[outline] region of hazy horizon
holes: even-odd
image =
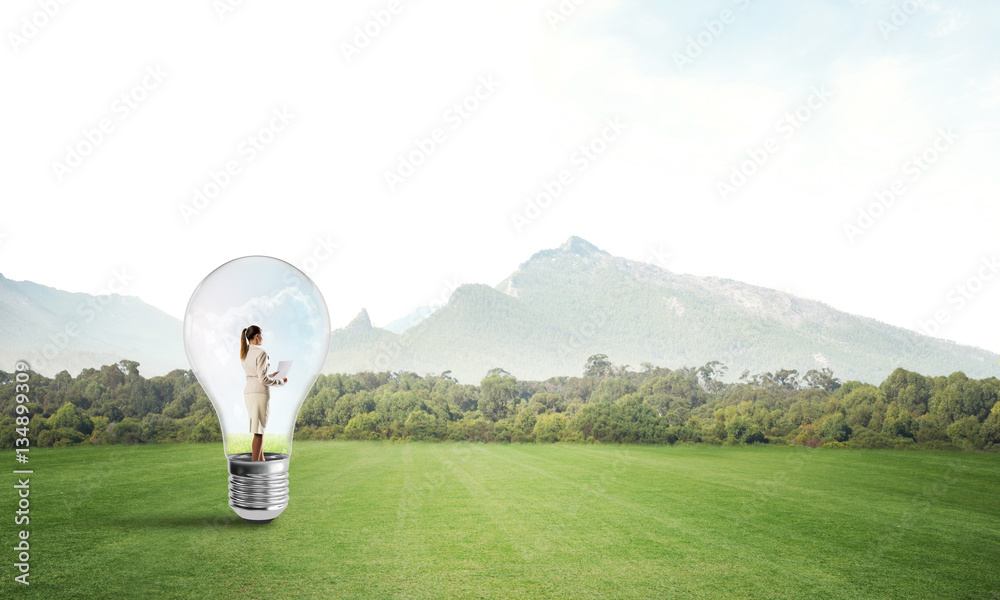
[[[432,308],[431,312],[427,312],[417,320],[417,324],[424,319],[437,309],[446,304],[448,298],[453,290],[449,285],[438,299],[433,299],[430,304],[415,307],[410,312],[387,319],[379,315],[373,316],[367,306],[359,306],[354,314],[349,318],[341,322],[330,321],[332,330],[342,329],[361,313],[362,309],[366,312],[373,327],[383,328],[397,321],[400,321],[412,315],[418,310],[426,308]],[[182,322],[184,321],[184,314],[176,315],[170,313],[162,308],[151,303],[140,296],[129,294],[121,294],[121,295],[135,297],[149,305],[162,311],[168,315],[177,319]],[[821,299],[802,296],[793,293],[792,295],[808,300],[816,301],[831,307],[835,310],[846,311]],[[1000,349],[982,346],[976,346],[973,344],[964,344],[961,342],[955,342],[963,345],[976,347],[996,353],[1000,354]],[[464,282],[453,287],[468,284],[484,284],[495,288],[502,280],[495,283],[483,282]],[[654,261],[642,261],[662,269],[663,267]],[[928,335],[927,333],[918,329],[912,329],[910,330],[924,335]],[[556,246],[552,248],[540,248],[536,252],[558,248],[560,246]],[[31,281],[34,283],[54,287],[44,282],[36,281]],[[942,339],[948,341],[956,341],[936,336],[928,336],[937,339]],[[517,264],[522,264],[529,260],[530,257],[526,257]],[[579,236],[571,236],[571,238],[567,238],[566,242],[573,238],[584,239]],[[858,314],[857,316],[875,318],[870,315]],[[597,244],[592,244],[600,250],[607,252]],[[682,275],[694,275],[692,274],[678,273],[674,271],[670,271]],[[0,275],[11,279],[1,272]],[[756,285],[749,282],[742,282],[751,285]],[[778,290],[788,293],[792,293],[785,290]],[[884,323],[886,322],[879,319],[875,319]],[[587,242],[594,243],[589,240],[583,240]],[[321,290],[325,298],[326,293]],[[758,287],[767,287],[765,286],[755,286]],[[416,323],[409,326],[413,327]],[[71,290],[62,290],[66,292]],[[699,277],[703,276],[695,275]],[[706,277],[712,277],[711,275]]]

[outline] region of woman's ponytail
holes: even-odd
[[[254,338],[261,333],[260,327],[256,325],[252,325],[243,329],[241,340],[240,353],[241,361],[245,359],[248,352],[249,340]]]

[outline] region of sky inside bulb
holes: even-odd
[[[239,354],[242,330],[251,325],[261,326],[263,339],[262,348],[267,352],[270,362],[269,374],[277,370],[278,361],[294,360],[287,384],[270,389],[270,411],[264,439],[267,451],[269,436],[274,443],[285,438],[290,452],[290,442],[300,405],[312,387],[328,355],[330,339],[330,321],[326,304],[318,288],[302,271],[279,259],[262,256],[250,256],[233,260],[217,268],[200,283],[189,301],[184,320],[184,337],[185,349],[195,375],[212,402],[220,421],[227,454],[249,451],[243,442],[250,438],[249,419],[243,395],[246,379]]]

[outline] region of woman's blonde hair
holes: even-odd
[[[253,325],[243,329],[241,338],[240,353],[240,359],[245,360],[248,350],[248,342],[262,332],[258,325]]]

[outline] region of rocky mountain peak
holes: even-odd
[[[345,327],[345,329],[352,330],[371,330],[373,327],[368,313],[366,309],[362,308],[358,315]]]
[[[558,248],[562,251],[583,256],[595,254],[607,254],[607,253],[591,243],[577,236],[572,236]]]

